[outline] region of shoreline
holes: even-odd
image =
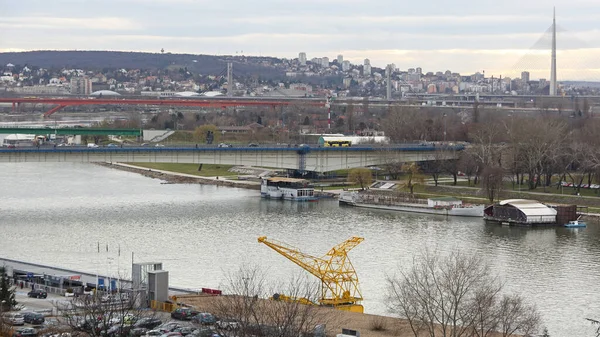
[[[220,179],[217,177],[205,177],[186,174],[168,171],[144,168],[133,165],[118,163],[98,162],[94,164],[109,168],[139,174],[143,176],[164,181],[165,181],[165,184],[199,184],[223,186],[249,189],[256,190],[260,190],[260,183],[251,181],[237,181],[224,179]]]

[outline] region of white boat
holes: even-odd
[[[377,195],[355,192],[342,192],[339,197],[339,203],[351,206],[369,208],[399,211],[452,216],[479,217],[483,216],[484,205],[463,204],[462,201],[454,198],[438,198],[424,199],[406,198],[390,195]]]
[[[314,194],[314,188],[308,180],[282,177],[272,177],[270,178],[263,178],[261,184],[261,196],[265,198],[290,200],[295,201],[315,201],[319,199]]]
[[[569,221],[568,223],[564,225],[564,227],[571,228],[583,228],[587,227],[586,223],[582,221],[578,220],[572,220],[574,221]]]

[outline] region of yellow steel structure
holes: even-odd
[[[268,246],[315,276],[321,280],[321,297],[319,301],[321,305],[334,307],[338,309],[356,312],[363,312],[363,307],[360,303],[363,299],[362,295],[359,289],[359,281],[355,270],[347,255],[348,252],[364,240],[364,238],[358,237],[353,237],[337,245],[322,257],[317,257],[303,253],[297,248],[272,240],[268,240],[266,236],[258,237],[258,242]]]

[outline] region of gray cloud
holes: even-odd
[[[381,64],[395,62],[401,69],[429,63],[434,70],[447,69],[467,72],[487,68],[506,69],[506,63],[515,62],[538,41],[551,23],[552,8],[540,0],[506,0],[501,2],[456,0],[451,2],[439,0],[422,1],[388,0],[305,0],[297,2],[282,0],[240,1],[190,0],[22,0],[10,2],[0,20],[0,50],[73,49],[158,51],[162,48],[173,52],[235,54],[269,55],[292,58],[300,51],[308,52],[309,57],[324,56],[335,57],[338,53],[347,54],[347,58],[360,63],[366,56]],[[570,0],[568,7],[557,9],[560,26],[571,30],[559,44],[563,48],[600,47],[600,35],[596,23],[600,17],[600,4],[595,0]],[[459,55],[447,51],[460,51]]]

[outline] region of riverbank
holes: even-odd
[[[114,163],[98,162],[97,165],[113,169],[140,174],[149,178],[158,179],[170,184],[202,184],[224,186],[251,189],[256,190],[260,190],[260,182],[247,180],[236,180],[226,179],[222,177],[206,177],[188,174],[162,170],[150,169],[138,166],[120,163]]]

